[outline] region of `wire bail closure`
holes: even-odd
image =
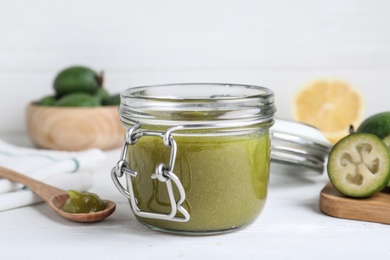
[[[186,209],[182,205],[186,198],[186,193],[180,180],[173,172],[175,164],[177,150],[177,146],[176,142],[171,134],[177,127],[169,129],[165,132],[155,131],[147,131],[141,129],[141,125],[137,123],[130,128],[126,133],[126,139],[121,152],[121,158],[111,170],[111,177],[118,190],[126,197],[130,200],[132,210],[135,215],[140,217],[181,222],[186,222],[190,219],[190,215]],[[171,208],[171,212],[168,214],[164,214],[156,212],[148,212],[140,210],[138,206],[137,198],[135,197],[133,183],[131,178],[136,177],[139,173],[130,169],[129,162],[127,161],[128,145],[135,145],[140,138],[146,136],[157,136],[162,138],[164,146],[172,148],[168,167],[162,163],[158,164],[154,172],[151,176],[152,179],[156,179],[160,182],[165,183],[168,192]],[[126,190],[120,182],[118,178],[122,177],[125,174],[128,186],[128,190]],[[173,190],[173,184],[175,184],[179,193],[179,198],[176,200]],[[178,217],[176,216],[179,211],[184,217]]]

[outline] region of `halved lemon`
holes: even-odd
[[[352,124],[356,128],[362,120],[365,112],[365,106],[363,98],[360,92],[348,83],[340,79],[328,78],[320,78],[305,85],[298,91],[293,100],[292,110],[294,119],[301,122],[314,126],[321,130],[326,137],[330,142],[335,143],[345,136],[349,134],[349,129]]]

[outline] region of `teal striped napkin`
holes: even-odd
[[[93,169],[100,163],[105,160],[105,154],[100,149],[93,149],[77,152],[58,151],[19,147],[0,140],[0,165],[26,175],[30,177],[65,190],[73,189],[81,191],[88,191],[93,185]],[[0,211],[3,211],[20,207],[34,204],[42,201],[39,197],[22,185],[0,178]]]

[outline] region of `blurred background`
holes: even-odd
[[[36,0],[0,0],[0,133],[26,133],[24,118],[25,107],[30,102],[53,92],[52,83],[58,71],[71,65],[84,65],[105,73],[105,88],[114,93],[138,85],[191,82],[212,82],[254,84],[270,88],[275,92],[278,109],[277,117],[291,119],[291,103],[294,95],[301,86],[319,77],[335,77],[345,80],[360,90],[366,101],[366,116],[389,109],[390,87],[390,0],[330,0],[326,1],[294,0],[263,1],[259,0],[182,1],[176,0],[154,1],[112,0],[108,1],[88,0]]]

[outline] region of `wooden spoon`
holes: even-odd
[[[101,211],[89,213],[69,213],[62,210],[61,211],[61,207],[69,197],[67,191],[63,190],[28,177],[9,169],[0,166],[0,177],[8,179],[14,182],[20,183],[28,187],[41,198],[57,213],[61,216],[69,220],[79,222],[96,222],[101,220],[111,215],[115,211],[116,205],[114,202],[107,200],[107,208]]]

